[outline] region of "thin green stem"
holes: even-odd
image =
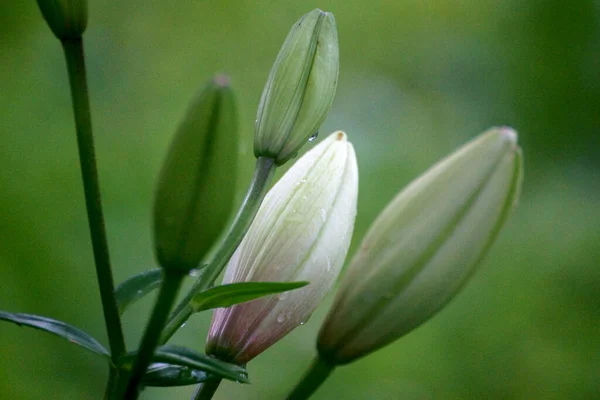
[[[226,236],[211,261],[185,298],[180,302],[171,316],[163,332],[160,340],[162,344],[166,343],[181,326],[194,313],[190,303],[195,295],[211,287],[237,248],[253,220],[267,192],[275,170],[274,159],[259,157],[257,160],[253,177],[245,198]]]
[[[219,378],[213,378],[215,379],[210,379],[203,383],[199,385],[197,390],[193,398],[195,400],[211,400],[216,392],[222,380]]]
[[[299,383],[289,395],[288,394],[287,400],[304,400],[309,398],[329,376],[335,368],[335,365],[330,364],[318,356],[316,357],[308,371]]]
[[[117,370],[112,364],[109,368],[109,375],[106,387],[104,396],[104,400],[109,400],[113,398],[113,392],[116,381],[118,378]]]
[[[86,206],[100,294],[113,364],[117,363],[118,358],[126,352],[125,343],[120,318],[114,293],[114,285],[109,256],[101,199],[92,131],[91,116],[86,76],[82,37],[75,39],[63,40],[62,44],[67,64],[75,121],[80,163],[83,182]]]
[[[165,269],[164,279],[151,317],[146,329],[140,345],[138,349],[138,353],[130,376],[125,395],[125,399],[137,399],[139,393],[138,386],[151,360],[159,341],[160,335],[176,297],[183,279],[187,275],[176,269]]]

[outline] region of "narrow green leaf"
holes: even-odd
[[[0,311],[0,320],[12,322],[20,326],[26,326],[45,331],[65,339],[86,349],[100,355],[110,358],[109,352],[93,337],[79,329],[66,323],[37,315],[18,313],[12,313]]]
[[[166,345],[158,348],[155,352],[152,361],[155,363],[160,363],[189,368],[195,370],[203,371],[222,378],[243,383],[248,383],[246,369],[241,366],[225,362],[196,351],[180,346]],[[131,369],[136,357],[136,352],[125,355],[120,361],[120,367],[126,370]]]
[[[170,387],[191,385],[201,383],[205,381],[209,378],[209,374],[204,371],[178,365],[174,365],[166,363],[153,363],[148,368],[142,380],[142,385],[149,387]]]
[[[228,284],[217,286],[197,294],[190,303],[191,308],[196,312],[202,311],[215,308],[226,307],[256,299],[262,297],[292,290],[306,286],[310,282],[247,282]]]
[[[120,315],[132,304],[154,290],[160,287],[163,279],[162,268],[157,268],[134,275],[120,284],[115,290],[115,295],[119,311]]]

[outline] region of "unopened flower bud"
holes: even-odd
[[[350,264],[333,306],[319,334],[318,349],[322,359],[333,365],[348,363],[388,344],[412,330],[429,319],[455,296],[474,272],[476,266],[490,247],[510,213],[518,197],[522,176],[522,160],[516,133],[507,127],[487,131],[433,167],[398,194],[374,222]]]
[[[162,267],[189,270],[196,268],[225,227],[234,204],[238,151],[238,134],[237,117],[233,92],[230,87],[227,77],[218,76],[203,88],[189,107],[183,120],[176,133],[159,176],[154,207],[154,241],[158,260]]]
[[[207,353],[229,362],[244,364],[262,352],[296,327],[306,321],[321,301],[336,279],[344,262],[352,234],[355,219],[358,184],[358,175],[354,150],[343,132],[335,132],[299,159],[267,194],[250,229],[228,264],[223,283],[309,281],[309,286],[282,294],[216,310],[214,314],[207,342]]]
[[[338,41],[335,20],[332,14],[315,9],[302,17],[292,28],[283,45],[271,70],[261,98],[255,124],[254,153],[257,158],[261,156],[273,158],[279,166],[296,155],[300,148],[318,129],[329,111],[336,91],[339,66],[339,58]]]
[[[87,25],[87,0],[38,0],[38,5],[44,18],[55,35],[60,40],[65,40],[79,38],[85,30]]]

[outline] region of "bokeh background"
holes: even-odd
[[[600,399],[600,1],[588,0],[452,0],[176,1],[138,0],[111,2],[90,0],[90,18],[85,40],[100,175],[116,282],[155,266],[151,248],[150,211],[154,181],[172,134],[194,92],[215,73],[229,73],[238,96],[243,137],[239,192],[242,196],[253,168],[252,127],[258,101],[271,65],[291,25],[315,6],[335,13],[342,52],[338,95],[319,137],[339,128],[347,131],[356,149],[360,171],[359,211],[352,248],[356,247],[372,220],[400,189],[434,162],[491,125],[509,125],[518,130],[527,163],[521,204],[472,281],[455,301],[435,318],[397,342],[357,363],[338,369],[316,395],[316,399]],[[59,44],[42,19],[34,1],[0,2],[0,310],[40,314],[70,322],[107,343],[94,273],[82,193],[65,65]],[[54,336],[0,322],[0,399],[100,399],[107,373],[103,360]],[[223,384],[216,399],[281,399],[313,359],[315,335],[331,301],[331,296],[308,322],[248,365],[252,385]],[[152,301],[151,297],[130,309],[123,318],[129,347],[136,346]],[[203,350],[209,315],[194,317],[173,340]],[[192,387],[176,389],[147,389],[145,399],[190,398]]]

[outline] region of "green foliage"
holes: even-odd
[[[202,353],[180,346],[170,345],[166,345],[157,348],[152,359],[153,363],[162,363],[177,367],[185,367],[190,369],[203,371],[222,378],[244,383],[248,383],[247,374],[245,368],[234,364],[230,364],[208,356]],[[135,357],[135,353],[130,354],[122,359],[122,367],[127,370],[131,368]]]
[[[245,282],[221,285],[199,293],[193,298],[190,304],[194,312],[199,312],[214,308],[227,307],[257,299],[266,296],[296,289],[306,286],[310,282]]]
[[[200,370],[196,370],[185,366],[175,365],[164,363],[153,363],[148,368],[142,380],[142,384],[145,386],[156,387],[170,387],[191,385],[201,383],[207,380],[210,376],[205,372]]]
[[[108,351],[95,339],[90,335],[75,327],[60,321],[36,315],[19,313],[11,313],[0,311],[0,320],[14,323],[20,326],[25,326],[44,331],[55,335],[95,353],[110,358]]]
[[[122,314],[130,305],[144,297],[147,294],[160,287],[160,286],[163,281],[163,271],[161,268],[157,268],[134,275],[119,285],[115,290],[115,295],[120,314]]]

